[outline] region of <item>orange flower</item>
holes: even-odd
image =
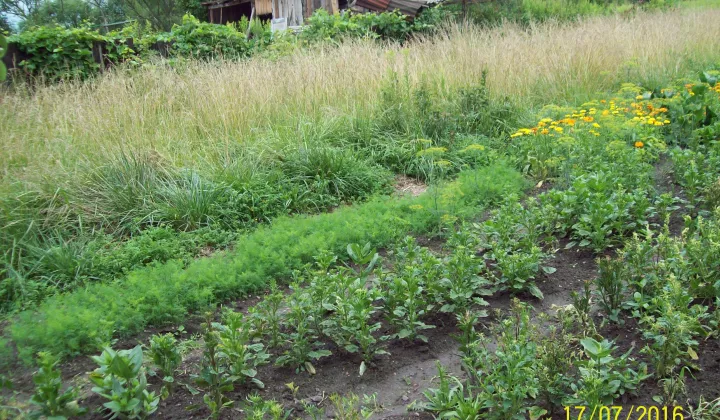
[[[591,122],[595,119],[591,116],[582,117],[584,118],[582,119],[586,122]]]
[[[634,143],[634,147],[638,148],[642,148],[644,147],[644,143],[641,141],[637,141]]]

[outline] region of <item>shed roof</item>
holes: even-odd
[[[427,5],[428,1],[426,0],[356,0],[355,6],[373,11],[379,12],[399,10],[404,14],[411,17],[415,17],[421,9]]]

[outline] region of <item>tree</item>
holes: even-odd
[[[119,0],[121,1],[128,16],[142,22],[150,22],[154,28],[165,31],[169,31],[175,23],[181,23],[184,12],[177,0]]]
[[[28,19],[42,4],[42,0],[0,0],[0,11],[5,15],[13,15],[24,21]]]

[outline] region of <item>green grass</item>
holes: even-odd
[[[49,351],[63,357],[92,352],[114,337],[125,337],[146,327],[180,322],[190,314],[212,307],[218,303],[241,297],[264,289],[271,279],[288,279],[293,271],[311,261],[323,249],[340,255],[348,243],[370,243],[378,247],[386,246],[410,232],[425,233],[442,227],[442,216],[467,217],[479,214],[487,205],[507,194],[519,193],[527,184],[520,174],[500,161],[490,166],[462,173],[458,180],[433,189],[416,198],[378,198],[357,206],[342,207],[331,213],[312,216],[281,217],[252,233],[238,238],[232,251],[195,261],[185,268],[178,260],[130,272],[126,278],[110,283],[90,285],[72,292],[51,297],[34,309],[19,314],[8,329],[22,359],[29,362],[37,351]]]

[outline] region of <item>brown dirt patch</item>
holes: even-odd
[[[409,195],[414,197],[419,195],[423,193],[427,190],[427,185],[423,182],[414,178],[411,178],[404,175],[396,175],[395,180],[394,188],[397,195]]]

